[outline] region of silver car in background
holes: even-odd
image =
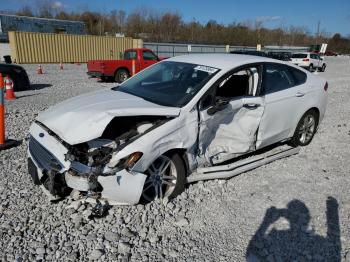
[[[84,198],[104,199],[110,204],[135,204],[139,202],[148,202],[157,198],[174,197],[183,191],[188,178],[199,175],[209,168],[211,173],[224,174],[227,161],[282,141],[286,141],[293,146],[304,146],[310,143],[325,113],[326,107],[328,85],[325,80],[291,64],[263,57],[227,54],[200,54],[174,57],[158,63],[141,72],[115,88],[86,94],[70,99],[50,108],[38,116],[31,127],[28,154],[29,171],[35,184],[40,185],[47,194],[53,198],[67,197],[72,191],[77,192]]]

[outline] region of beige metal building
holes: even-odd
[[[13,61],[20,64],[29,63],[73,63],[78,62],[83,63],[95,59],[116,59],[120,58],[120,54],[126,49],[131,48],[143,47],[143,43],[141,39],[135,39],[128,37],[95,36],[91,35],[77,35],[61,34],[39,33],[23,32],[11,31],[9,35],[11,54]]]

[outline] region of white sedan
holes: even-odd
[[[310,143],[325,113],[328,85],[326,81],[294,65],[263,57],[227,54],[200,54],[174,57],[158,63],[141,72],[115,88],[86,94],[65,101],[40,114],[30,128],[28,168],[35,184],[40,185],[47,194],[54,198],[63,198],[76,191],[83,198],[106,200],[110,204],[132,204],[151,201],[157,198],[174,197],[184,190],[185,183],[195,179],[188,177],[199,176],[207,169],[217,178],[221,176],[227,177],[227,161],[279,142],[286,141],[293,146],[304,146]]]

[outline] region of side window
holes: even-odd
[[[249,67],[247,68],[241,69],[230,75],[226,78],[219,84],[217,89],[216,96],[227,98],[232,98],[242,96],[256,96],[258,91],[260,78],[259,73],[258,67]]]
[[[287,66],[282,64],[267,64],[264,66],[263,83],[263,89],[266,95],[267,94],[272,93],[284,90],[289,88],[295,85],[294,79]]]
[[[143,51],[143,59],[146,60],[157,60],[157,56],[152,53],[153,52],[147,51]]]
[[[137,52],[135,51],[126,51],[124,54],[124,60],[132,60],[137,59]]]
[[[310,54],[310,57],[313,59],[318,59],[317,55],[314,54]]]
[[[291,67],[288,66],[288,68],[294,79],[295,85],[300,85],[305,83],[306,81],[307,77],[306,73],[305,73],[298,69]]]

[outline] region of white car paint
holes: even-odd
[[[178,108],[161,106],[147,101],[138,97],[126,93],[116,92],[109,89],[102,91],[94,92],[69,99],[50,108],[38,116],[37,120],[54,132],[63,140],[72,145],[88,141],[101,136],[106,126],[114,117],[121,116],[130,116],[142,114],[143,115],[162,115],[175,116],[179,115],[180,109]],[[74,128],[71,127],[74,122]]]
[[[168,117],[167,121],[145,133],[130,143],[121,147],[117,146],[103,172],[113,172],[97,177],[104,190],[101,196],[120,204],[134,204],[138,202],[146,176],[145,172],[154,160],[169,150],[179,149],[184,150],[187,157],[189,172],[193,172],[198,168],[222,162],[237,156],[243,155],[281,140],[285,140],[291,137],[300,118],[309,109],[315,107],[320,111],[320,123],[325,112],[327,96],[323,88],[326,81],[288,63],[267,58],[243,55],[221,54],[201,54],[175,57],[166,60],[166,62],[179,62],[196,64],[216,68],[220,70],[209,80],[187,104],[182,107],[161,106],[138,97],[114,90],[106,90],[92,93],[70,99],[49,109],[38,116],[36,120],[41,124],[33,123],[30,133],[40,144],[54,155],[63,165],[61,174],[66,174],[68,182],[75,189],[83,189],[89,186],[87,177],[74,182],[67,174],[73,163],[64,156],[68,151],[67,147],[86,142],[96,141],[102,134],[108,124],[116,117],[147,115]],[[199,109],[198,105],[205,94],[231,71],[236,68],[250,64],[261,65],[265,63],[287,65],[303,71],[307,77],[307,83],[278,92],[257,96],[248,96],[234,97],[225,109],[213,115],[208,115],[207,108]],[[143,152],[142,157],[136,163],[131,170],[114,170],[120,161],[134,152]],[[249,109],[245,106],[254,104],[258,107]],[[29,148],[29,158],[35,159]],[[257,77],[255,73],[253,82],[257,83]],[[40,169],[39,164],[35,161],[36,166]],[[150,70],[154,65],[144,71]],[[131,81],[133,77],[125,82]]]

